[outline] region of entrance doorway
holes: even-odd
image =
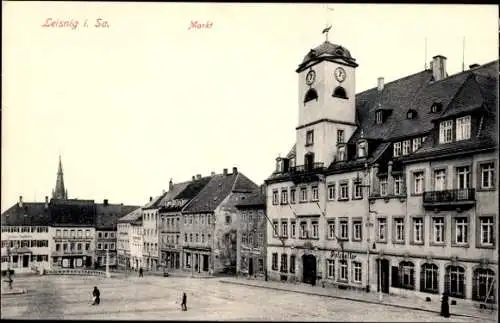
[[[23,255],[22,258],[22,264],[23,268],[27,268],[29,266],[29,262],[30,256],[28,255]]]
[[[385,293],[389,293],[389,273],[390,269],[389,260],[385,259],[377,259],[377,291],[380,291],[380,288],[382,288],[382,292]]]
[[[252,276],[253,274],[253,258],[250,257],[249,259],[248,266],[248,272],[249,276]]]
[[[314,286],[316,282],[316,258],[314,255],[308,254],[310,255],[304,255],[302,256],[303,268],[303,282],[306,283],[310,284]]]
[[[208,255],[203,255],[203,271],[209,271],[209,259]]]

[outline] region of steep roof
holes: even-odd
[[[11,207],[1,214],[1,226],[49,226],[51,222],[50,219],[50,210],[46,207],[45,203],[23,203],[22,208],[16,203]]]
[[[235,192],[246,192],[250,193],[259,187],[240,172],[225,175],[223,174],[214,175],[206,185],[196,197],[192,199],[190,203],[183,209],[183,213],[192,213],[213,212],[230,193]]]
[[[235,205],[240,208],[255,207],[265,207],[266,203],[266,201],[265,196],[263,192],[259,187],[259,189],[245,196],[242,196],[240,202],[239,202]]]
[[[96,204],[96,229],[115,229],[119,219],[125,216],[131,212],[135,210],[141,208],[138,206],[134,206],[118,204]]]
[[[174,193],[169,196],[169,199],[165,199],[161,204],[161,212],[174,212],[179,211],[188,204],[190,200],[200,193],[203,188],[210,182],[212,176],[207,176],[191,181],[178,184],[174,184],[174,188],[173,189]],[[169,201],[173,201],[178,199],[179,203],[168,203]]]
[[[142,215],[142,209],[140,208],[138,208],[130,212],[126,215],[118,219],[118,223],[132,223],[141,219]]]

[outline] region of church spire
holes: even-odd
[[[53,198],[56,199],[67,199],[67,190],[65,189],[64,182],[62,164],[61,157],[59,154],[59,162],[57,175],[56,186],[54,191],[53,192]]]

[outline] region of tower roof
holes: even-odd
[[[317,60],[330,59],[340,59],[344,61],[348,64],[357,66],[354,59],[351,55],[350,51],[346,48],[340,45],[326,41],[318,46],[310,50],[304,58],[302,62],[299,66],[299,71],[310,62]]]
[[[55,188],[53,192],[53,198],[58,199],[67,199],[67,192],[65,188],[63,174],[62,163],[61,156],[59,156],[59,162],[57,175],[56,184]]]

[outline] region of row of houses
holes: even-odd
[[[263,189],[250,180],[234,166],[231,173],[225,168],[222,173],[203,177],[201,175],[193,176],[190,181],[175,183],[171,180],[167,191],[155,198],[151,197],[149,203],[118,220],[118,265],[123,268],[137,269],[142,268],[152,271],[180,270],[200,274],[236,273],[265,277],[265,251],[266,231],[265,202]]]

